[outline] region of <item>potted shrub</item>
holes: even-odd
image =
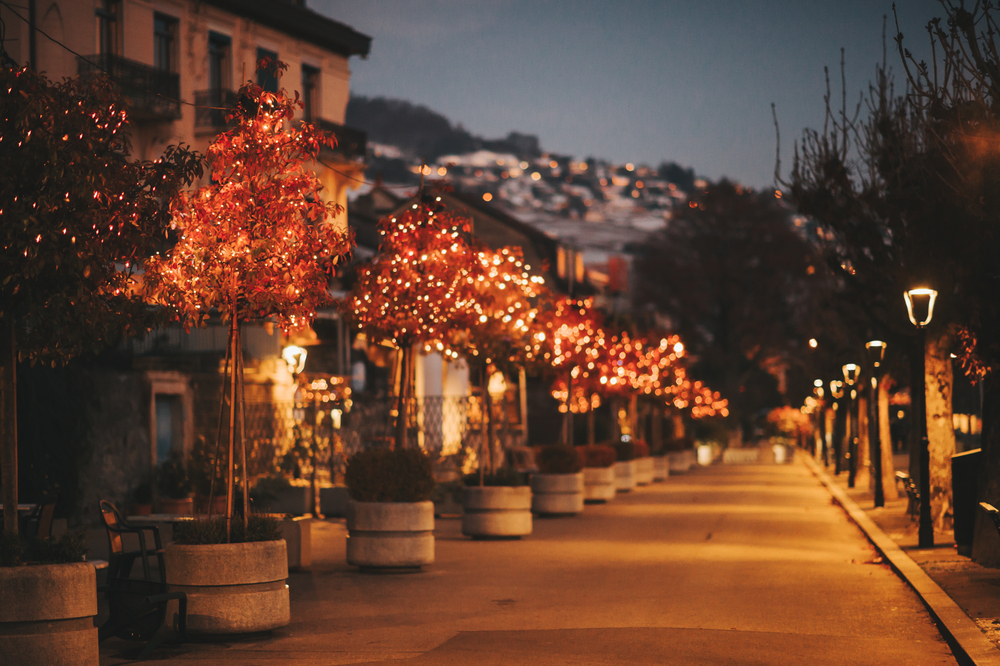
[[[463,503],[462,534],[475,538],[519,538],[532,533],[532,504],[531,489],[526,482],[526,475],[509,468],[501,468],[492,474],[477,473],[466,476]]]
[[[157,468],[157,485],[160,495],[160,502],[162,513],[181,515],[193,515],[193,500],[190,496],[191,482],[180,453],[176,450],[172,450],[168,459]]]
[[[637,486],[636,463],[636,449],[633,442],[629,440],[621,440],[613,444],[615,455],[614,473],[615,477],[616,492],[629,492]]]
[[[636,469],[636,483],[641,486],[648,485],[654,481],[654,465],[653,460],[649,454],[649,447],[645,441],[641,440],[633,440],[634,458]]]
[[[419,449],[370,449],[357,452],[346,461],[345,480],[351,500],[348,506],[346,555],[348,564],[366,568],[408,568],[422,566],[434,562],[434,505],[430,500],[435,486],[432,464],[428,456]]]
[[[225,516],[210,519],[176,523],[173,529],[174,541],[166,546],[164,556],[169,590],[185,592],[187,596],[187,631],[194,634],[238,634],[272,630],[287,625],[290,620],[289,594],[286,582],[288,575],[286,542],[282,539],[279,521],[273,517],[250,513],[246,522],[233,519],[228,542]],[[168,610],[168,618],[176,611],[176,602]],[[248,612],[247,604],[252,602],[253,612]]]
[[[139,483],[133,491],[130,506],[130,514],[136,516],[152,514],[152,483],[147,479]]]
[[[99,661],[98,632],[92,619],[97,615],[96,574],[93,564],[83,561],[87,552],[84,535],[66,535],[59,539],[35,539],[27,544],[17,533],[0,533],[0,652],[3,656],[3,663],[15,666],[44,663],[70,663],[97,666]]]
[[[585,502],[605,502],[614,498],[616,494],[615,473],[614,467],[616,460],[615,450],[611,446],[603,445],[592,445],[579,448],[584,466],[584,496]]]
[[[561,445],[542,446],[536,457],[539,472],[531,476],[532,502],[532,511],[537,514],[546,515],[572,515],[582,512],[584,505],[584,485],[583,462],[578,452],[574,447]]]

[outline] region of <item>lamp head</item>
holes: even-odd
[[[296,376],[303,371],[307,355],[307,350],[301,346],[291,345],[284,348],[282,352],[282,357],[288,367],[290,374]]]
[[[843,389],[844,383],[838,380],[832,380],[830,383],[830,388],[831,396],[836,399],[842,398],[844,394]]]
[[[879,367],[881,362],[884,360],[885,351],[887,346],[885,342],[880,340],[873,340],[868,342],[867,342],[865,346],[868,353],[869,360],[875,367]]]
[[[904,299],[906,304],[908,316],[911,322],[918,328],[922,328],[928,325],[931,321],[933,314],[933,310],[937,294],[935,290],[927,288],[916,288],[904,292]]]
[[[852,386],[854,385],[858,378],[859,370],[859,366],[852,363],[844,365],[842,368],[847,385]]]

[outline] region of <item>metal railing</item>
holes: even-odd
[[[179,74],[163,70],[113,54],[98,54],[78,58],[78,75],[107,73],[111,77],[131,103],[133,117],[139,120],[173,120],[181,118]]]
[[[238,97],[235,91],[227,89],[210,89],[195,92],[195,127],[202,129],[223,129],[229,126],[226,119],[237,102]]]

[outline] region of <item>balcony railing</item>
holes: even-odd
[[[181,117],[179,75],[115,55],[107,54],[100,54],[78,58],[78,73],[82,75],[98,73],[107,73],[131,102],[131,114],[136,120],[159,121],[175,120]]]
[[[234,90],[222,89],[211,89],[194,92],[196,106],[195,119],[195,128],[200,129],[210,129],[223,130],[229,126],[226,119],[237,102],[237,94]]]
[[[322,130],[333,133],[337,141],[337,146],[331,151],[335,157],[352,162],[361,162],[365,160],[367,145],[367,135],[364,131],[342,125],[325,120],[319,120],[318,125]]]

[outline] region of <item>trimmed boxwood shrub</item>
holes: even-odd
[[[537,463],[540,473],[547,474],[574,474],[580,471],[584,463],[575,447],[560,445],[541,446],[537,455]]]
[[[173,527],[174,542],[181,544],[202,545],[227,543],[226,534],[226,516],[217,516],[207,520],[194,520],[175,523]],[[231,522],[229,543],[241,543],[278,540],[282,538],[279,520],[272,516],[254,513],[250,513],[247,519],[247,527],[245,533],[241,515],[234,515]]]
[[[633,441],[620,441],[613,443],[613,446],[616,457],[616,461],[621,462],[634,460],[637,456],[635,447]]]
[[[648,445],[645,441],[641,440],[636,440],[632,441],[634,454],[636,458],[646,457],[650,455],[650,449]]]
[[[346,465],[345,480],[351,498],[356,501],[371,502],[423,502],[431,498],[435,485],[431,460],[422,450],[414,448],[392,450],[388,449],[371,449],[360,451],[349,458]]]
[[[509,467],[503,467],[493,473],[483,474],[482,485],[487,486],[510,486],[512,487],[528,485],[528,475]],[[480,486],[480,476],[478,472],[474,472],[465,476],[463,480],[466,486]]]
[[[616,460],[616,452],[611,446],[603,445],[590,445],[586,446],[577,447],[582,458],[584,467],[595,468],[607,468],[613,466]]]
[[[74,534],[66,534],[59,538],[40,539],[36,538],[28,542],[21,535],[10,532],[0,532],[0,566],[9,567],[31,564],[57,564],[82,562],[88,553],[85,531]]]

